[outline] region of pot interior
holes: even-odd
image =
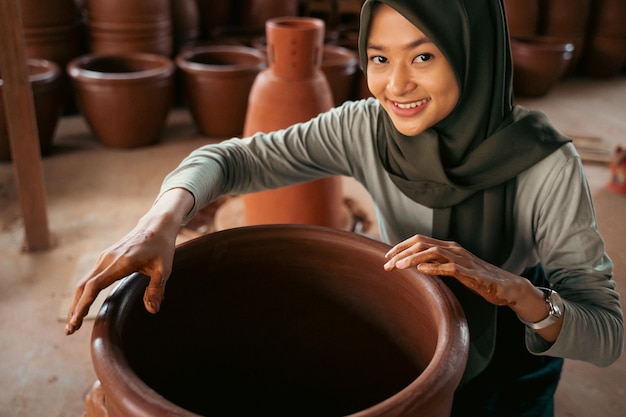
[[[396,394],[414,381],[429,363],[434,353],[438,338],[434,315],[426,298],[432,296],[415,290],[415,278],[382,271],[384,247],[370,244],[367,239],[354,239],[346,233],[336,241],[336,235],[298,235],[298,228],[281,234],[280,228],[251,227],[252,233],[230,232],[219,239],[219,233],[203,243],[193,241],[177,253],[161,310],[156,316],[145,312],[139,291],[135,300],[124,305],[128,311],[119,329],[122,349],[133,371],[149,386],[171,402],[201,415],[215,415],[340,416],[363,410]]]
[[[80,68],[84,70],[98,73],[111,74],[117,74],[136,73],[154,70],[162,68],[167,68],[170,64],[165,62],[161,59],[153,59],[139,56],[109,55],[83,60],[80,64]]]

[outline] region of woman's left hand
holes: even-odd
[[[389,271],[395,268],[402,269],[416,267],[419,272],[431,275],[438,275],[454,277],[464,285],[495,305],[509,305],[514,304],[519,290],[520,277],[499,268],[484,261],[454,242],[440,240],[421,235],[416,235],[393,247],[386,255],[387,261],[384,266],[385,270]]]

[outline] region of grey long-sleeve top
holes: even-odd
[[[613,264],[605,251],[603,240],[598,232],[591,196],[580,159],[573,145],[567,144],[518,176],[514,214],[516,221],[515,240],[510,257],[502,268],[519,275],[527,267],[541,263],[553,288],[559,292],[565,303],[564,323],[559,338],[551,345],[529,329],[526,334],[527,349],[533,353],[587,361],[598,366],[608,366],[622,354],[624,343],[623,313],[612,275]],[[259,133],[247,139],[236,138],[199,148],[191,153],[162,183],[161,194],[171,188],[185,188],[193,194],[196,203],[184,221],[189,220],[199,208],[224,194],[242,194],[337,175],[353,177],[368,190],[373,199],[382,239],[392,245],[416,234],[431,235],[432,210],[409,199],[392,183],[378,159],[375,142],[379,112],[383,111],[376,100],[372,98],[344,104],[305,123],[267,134]]]

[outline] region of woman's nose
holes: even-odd
[[[390,74],[390,78],[387,85],[388,91],[394,96],[399,97],[403,96],[417,87],[417,83],[412,79],[409,66],[403,65],[395,65],[392,70]]]

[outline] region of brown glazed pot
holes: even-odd
[[[265,27],[267,21],[274,18],[298,16],[298,12],[299,0],[242,0],[242,4],[240,9],[240,13],[237,20],[242,26],[262,31]]]
[[[547,36],[536,36],[520,39],[512,39],[511,43],[514,71],[513,87],[516,95],[526,97],[537,97],[544,96],[562,77],[568,69],[574,53],[574,44],[561,38],[555,38]]]
[[[176,59],[177,66],[181,71],[186,102],[197,126],[204,135],[216,138],[224,138],[241,135],[243,131],[250,89],[258,73],[266,67],[265,55],[254,48],[234,45],[207,46],[189,47],[179,54]]]
[[[574,44],[574,53],[565,74],[571,74],[576,70],[583,55],[590,20],[591,0],[544,0],[541,4],[540,35],[555,37],[566,39]]]
[[[509,32],[511,37],[524,37],[536,35],[539,27],[540,17],[540,13],[539,0],[504,0],[504,6],[508,22]]]
[[[335,106],[341,105],[346,101],[356,98],[356,90],[358,78],[359,65],[357,53],[350,49],[335,45],[329,44],[325,44],[323,50],[322,65],[321,67],[330,85]]]
[[[57,124],[62,112],[63,102],[63,95],[61,89],[61,69],[57,64],[51,61],[40,59],[27,59],[27,66],[33,97],[41,154],[46,156],[51,151]],[[12,159],[5,115],[5,106],[2,91],[2,81],[0,77],[0,160],[7,161]]]
[[[611,37],[622,38],[626,38],[626,1],[622,0],[593,0],[591,10],[591,15],[590,34]]]
[[[619,75],[626,66],[626,37],[608,36],[596,34],[587,38],[584,56],[580,65],[583,73],[589,76],[601,78],[607,78]]]
[[[302,17],[282,17],[268,20],[266,26],[268,68],[260,72],[251,88],[244,130],[244,137],[259,132],[269,132],[285,128],[299,122],[304,122],[333,107],[334,103],[330,86],[321,68],[325,24],[321,19]],[[341,177],[331,177],[267,191],[243,195],[247,225],[286,223],[313,224],[341,228],[343,224],[342,215],[343,199]]]
[[[197,0],[171,0],[170,6],[171,10],[172,29],[173,45],[175,54],[179,53],[185,47],[191,45],[197,41],[200,35],[200,16]]]
[[[67,70],[73,82],[75,92],[80,109],[91,129],[100,142],[106,146],[118,148],[131,148],[149,145],[157,141],[165,124],[173,99],[173,80],[175,65],[170,59],[157,54],[127,53],[129,54],[91,54],[79,57],[69,62]]]
[[[93,364],[98,379],[89,397],[87,417],[104,417],[230,415],[312,416],[349,415],[353,417],[449,416],[453,397],[465,367],[469,344],[468,328],[459,303],[441,280],[418,273],[415,269],[383,272],[387,245],[353,233],[315,226],[278,225],[236,228],[209,234],[178,246],[161,311],[154,316],[146,312],[142,299],[147,279],[137,273],[124,280],[103,305],[93,326],[91,349]]]
[[[134,52],[160,54],[169,57],[173,54],[172,16],[170,0],[135,0],[131,1],[123,0],[86,0],[87,21],[90,51],[97,54]]]

